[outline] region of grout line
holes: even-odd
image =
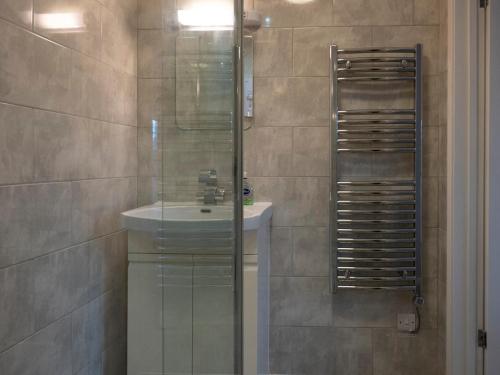
[[[23,104],[16,103],[3,100],[0,100],[0,104],[13,106],[20,107],[27,109],[36,110],[56,114],[62,115],[79,119],[84,119],[89,120],[96,121],[112,125],[116,125],[125,126],[133,128],[140,127],[136,125],[118,122],[113,122],[100,119],[71,113],[67,112],[61,112],[54,110],[44,108],[40,107]],[[140,126],[143,127],[145,126]]]
[[[0,184],[0,189],[7,188],[11,188],[27,186],[33,186],[55,184],[66,184],[71,183],[86,182],[104,180],[116,180],[121,179],[125,180],[136,179],[138,180],[139,177],[145,177],[150,178],[156,176],[139,176],[131,175],[129,176],[122,176],[100,177],[91,177],[82,179],[66,180],[56,180],[40,181],[22,182],[16,183]]]
[[[11,267],[16,267],[34,261],[38,260],[47,256],[50,256],[55,254],[64,252],[74,248],[82,246],[98,240],[113,236],[128,231],[123,228],[104,235],[103,235],[86,240],[82,242],[74,243],[66,247],[52,250],[44,254],[38,255],[34,257],[27,259],[5,266],[0,266],[0,271],[5,270]]]

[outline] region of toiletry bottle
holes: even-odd
[[[253,205],[254,201],[254,192],[248,180],[246,172],[244,172],[243,185],[243,204],[246,205]]]

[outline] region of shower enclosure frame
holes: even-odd
[[[243,16],[244,4],[243,0],[234,0],[235,36],[235,41],[233,62],[234,68],[233,70],[235,123],[233,125],[233,133],[234,181],[233,185],[234,219],[234,234],[235,238],[234,259],[234,284],[235,288],[234,301],[234,374],[237,375],[243,374],[243,189],[243,96],[243,61],[242,56],[243,34]]]

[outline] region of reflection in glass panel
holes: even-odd
[[[138,43],[153,44],[153,38],[161,38],[162,52],[153,54],[161,59],[139,84],[139,192],[141,207],[126,217],[129,234],[129,374],[235,374],[235,314],[234,255],[236,249],[234,227],[234,144],[235,109],[234,52],[235,38],[233,1],[185,1],[162,1],[163,31],[145,32]]]

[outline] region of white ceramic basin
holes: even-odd
[[[232,230],[233,226],[233,207],[221,205],[217,206],[170,203],[164,203],[158,202],[152,205],[142,207],[128,211],[122,213],[122,221],[125,228],[131,230],[153,232],[157,230],[161,227],[171,232],[197,232],[201,231],[216,232],[227,232]],[[267,202],[258,202],[253,205],[244,207],[244,230],[256,230],[263,223],[271,218],[272,214],[272,204]]]

